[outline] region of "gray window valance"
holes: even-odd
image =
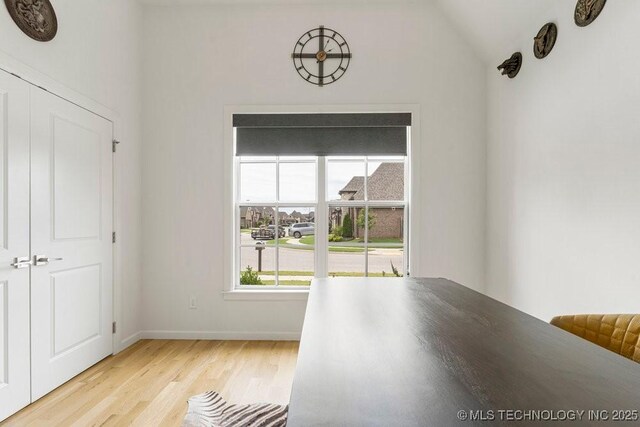
[[[407,138],[408,128],[411,124],[411,113],[329,113],[327,114],[233,114],[233,125],[236,131],[236,155],[241,156],[335,156],[339,155],[404,156],[407,152]]]

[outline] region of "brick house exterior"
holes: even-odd
[[[375,201],[404,200],[404,163],[382,163],[369,177],[367,182],[368,200]],[[375,223],[369,230],[369,238],[387,238],[402,239],[404,231],[404,208],[369,208],[369,214]],[[351,217],[354,225],[354,238],[364,238],[364,229],[357,226],[357,219],[363,208],[344,208],[334,210],[331,214],[330,226],[343,225],[344,217],[348,212]],[[364,177],[355,175],[339,193],[342,200],[364,200]]]

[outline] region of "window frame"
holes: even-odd
[[[233,126],[233,115],[240,113],[246,114],[311,113],[356,113],[403,112],[412,114],[412,124],[408,131],[408,148],[405,163],[405,174],[404,229],[405,239],[404,243],[405,273],[414,276],[421,276],[423,268],[414,261],[420,259],[421,243],[419,238],[409,238],[408,231],[414,236],[422,236],[422,223],[415,218],[423,218],[418,210],[420,206],[420,193],[412,183],[419,182],[416,160],[420,158],[420,106],[413,104],[387,105],[287,106],[224,106],[224,177],[225,181],[224,198],[223,264],[223,295],[226,300],[271,300],[275,301],[306,300],[310,287],[290,287],[286,286],[276,289],[270,286],[257,286],[250,289],[236,285],[239,272],[236,268],[236,228],[239,232],[236,191],[238,187],[236,168],[235,143],[235,130]],[[325,197],[317,197],[316,204],[316,236],[328,235],[328,218],[324,219],[329,207]],[[328,253],[326,239],[316,239],[315,256],[315,277],[326,277],[326,272],[320,272],[320,266],[326,266]],[[326,159],[317,162],[317,196],[326,183]],[[398,202],[375,202],[375,207],[398,207]],[[320,211],[324,220],[318,221]],[[299,203],[293,203],[298,207],[304,207]],[[261,207],[268,203],[259,203]]]
[[[283,290],[297,290],[306,288],[302,286],[279,285],[279,275],[280,237],[276,238],[273,248],[275,252],[274,285],[241,285],[238,275],[242,268],[240,264],[242,247],[255,247],[255,245],[242,245],[241,240],[241,231],[239,225],[240,212],[243,207],[273,207],[275,212],[274,228],[278,231],[280,224],[280,208],[308,208],[314,210],[317,216],[317,203],[320,198],[318,191],[318,158],[305,157],[298,160],[286,156],[282,161],[279,156],[265,157],[263,159],[253,158],[243,161],[242,157],[236,156],[234,160],[235,165],[236,183],[234,194],[234,242],[233,249],[235,254],[234,261],[234,272],[233,285],[235,290],[275,290],[279,292]],[[280,202],[280,164],[314,164],[317,169],[314,178],[315,192],[315,200],[299,202]],[[240,202],[241,190],[241,164],[275,164],[275,175],[276,195],[275,200],[248,202]],[[314,254],[314,274],[313,278],[317,278],[317,258]],[[313,251],[317,251],[317,241]]]

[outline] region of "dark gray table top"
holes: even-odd
[[[614,422],[614,416],[637,419],[633,412],[614,413],[619,410],[640,411],[640,365],[599,347],[488,297],[445,279],[401,279],[351,278],[314,280],[309,298],[290,403],[288,426],[442,426],[499,425],[510,419],[516,421],[525,416],[538,417],[544,421],[532,424],[545,425],[550,417],[576,417],[579,421],[573,425],[603,425],[593,417],[606,417],[616,425],[640,425],[640,422]],[[458,411],[464,411],[467,418],[482,417],[484,421],[458,418]]]

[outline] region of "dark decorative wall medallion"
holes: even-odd
[[[321,26],[304,33],[296,43],[292,55],[294,65],[299,75],[308,82],[321,86],[333,83],[343,76],[349,66],[352,56],[346,40],[337,32],[331,29]]]
[[[49,0],[5,0],[6,6],[13,20],[24,33],[35,40],[44,42],[52,40],[56,36],[58,26],[55,12]]]
[[[581,27],[584,27],[592,23],[599,15],[606,4],[606,0],[578,0],[576,7],[574,16],[576,24]]]
[[[553,23],[547,23],[542,27],[537,35],[534,39],[534,44],[533,49],[535,57],[539,59],[545,58],[552,50],[555,44],[557,37],[557,26]]]
[[[510,78],[516,77],[520,70],[522,63],[523,58],[521,52],[515,52],[512,56],[497,67],[498,69],[502,71],[501,75],[506,75]]]

